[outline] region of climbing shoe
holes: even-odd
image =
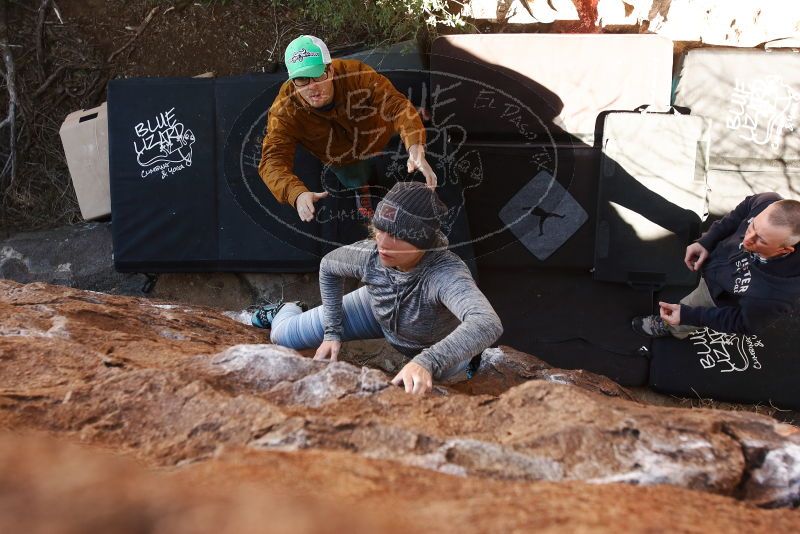
[[[251,317],[251,322],[253,326],[260,328],[269,329],[277,313],[282,309],[286,302],[279,302],[277,303],[268,303],[256,309]],[[307,305],[303,302],[297,301],[287,303],[298,305],[303,311],[307,311]]]
[[[671,335],[670,331],[667,325],[660,316],[654,315],[650,315],[648,316],[640,316],[632,318],[631,327],[635,332],[645,337],[656,338],[666,337]]]

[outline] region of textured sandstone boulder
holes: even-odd
[[[337,400],[349,395],[366,396],[390,386],[387,378],[382,372],[364,367],[359,370],[344,362],[322,362],[301,357],[293,350],[273,345],[236,345],[211,359],[212,373],[219,377],[216,383],[225,385],[228,390],[237,393],[264,393],[266,398],[284,404],[299,404],[314,407]]]
[[[623,484],[598,485],[578,482],[536,483],[457,477],[344,452],[326,451],[273,452],[231,448],[217,458],[172,469],[152,469],[130,459],[111,456],[110,452],[68,443],[41,435],[0,432],[0,532],[83,534],[87,532],[197,534],[371,532],[620,532],[652,532],[665,531],[708,533],[741,531],[770,533],[797,531],[797,511],[757,509],[727,498],[665,486],[641,487]]]
[[[533,379],[563,384],[571,384],[586,390],[610,396],[633,400],[630,393],[613,381],[603,376],[581,370],[568,370],[556,369],[539,359],[506,346],[488,349],[482,355],[480,367],[473,380],[453,385],[454,389],[471,394],[498,394],[520,384]]]
[[[320,304],[317,273],[161,273],[147,294],[142,291],[149,283],[147,276],[140,273],[119,273],[113,268],[111,223],[91,222],[48,230],[18,234],[0,241],[0,277],[22,283],[42,282],[107,293],[152,298],[187,305],[209,306],[227,311],[228,316],[249,326],[252,305],[266,301],[289,300],[303,300],[311,307]],[[342,355],[344,359],[396,373],[404,363],[403,356],[381,340],[346,342]],[[347,290],[355,289],[355,282],[347,282]]]
[[[42,435],[16,435],[4,432],[0,434],[0,531],[8,533],[97,533],[138,534],[145,532],[178,534],[201,533],[228,534],[251,532],[278,534],[292,533],[387,532],[403,532],[398,524],[372,514],[356,513],[298,492],[290,494],[279,483],[259,486],[241,481],[236,486],[221,490],[215,485],[186,480],[185,474],[148,472],[135,462],[73,445],[61,443]]]
[[[189,304],[214,307],[218,309],[239,310],[257,302],[266,300],[275,301],[285,298],[289,300],[302,300],[312,306],[320,303],[318,279],[317,273],[164,273],[159,275],[150,297]]]
[[[487,350],[473,383],[453,388],[439,386],[426,398],[411,397],[389,383],[390,374],[344,362],[318,363],[286,348],[264,344],[264,332],[236,322],[212,310],[88,292],[42,284],[21,285],[0,280],[0,427],[44,431],[133,454],[154,466],[182,466],[226,458],[229,450],[244,450],[259,454],[298,453],[345,454],[473,479],[529,483],[583,481],[595,484],[622,482],[644,485],[665,484],[737,498],[764,506],[795,506],[800,500],[800,435],[796,428],[753,413],[652,407],[631,401],[627,391],[604,378],[584,372],[552,369],[535,358],[506,347]]]

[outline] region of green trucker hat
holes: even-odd
[[[309,77],[314,78],[322,75],[327,64],[331,63],[331,59],[329,51],[324,42],[318,38],[310,35],[302,35],[291,42],[287,47],[285,54],[285,61],[290,79],[300,77]]]

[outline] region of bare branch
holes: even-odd
[[[36,48],[36,55],[40,73],[43,80],[46,76],[44,57],[44,23],[51,0],[42,0],[37,15],[37,24],[36,29],[37,33]]]
[[[0,0],[0,53],[2,53],[6,71],[7,90],[9,95],[8,114],[0,125],[0,130],[9,125],[9,155],[0,174],[0,194],[4,195],[7,190],[13,185],[16,178],[16,111],[18,104],[15,81],[15,67],[8,41],[7,12],[7,0]],[[4,178],[10,170],[10,181],[6,187]]]
[[[53,9],[56,15],[59,20],[60,24],[64,25],[63,19],[57,4],[56,4],[55,0],[53,0]]]
[[[154,7],[149,12],[137,29],[134,35],[121,47],[108,56],[106,63],[111,63],[115,57],[129,48],[136,40],[146,28],[155,14],[158,10],[158,7]]]
[[[34,94],[34,99],[39,97],[60,74],[66,69],[67,65],[61,65],[48,77],[36,91]]]

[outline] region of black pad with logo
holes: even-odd
[[[598,114],[613,109],[633,109],[643,104],[664,106],[669,104],[672,52],[670,42],[654,36],[605,36],[506,34],[498,35],[459,35],[439,37],[431,47],[431,95],[434,124],[447,130],[449,152],[464,166],[482,170],[467,186],[468,214],[479,266],[494,267],[526,267],[551,266],[591,268],[594,244],[600,150],[595,145]],[[613,60],[620,53],[644,58],[643,62],[621,63]],[[610,83],[586,83],[586,80],[610,80]]]
[[[800,395],[797,388],[797,377],[800,372],[800,360],[797,356],[797,348],[800,343],[800,316],[796,313],[778,319],[757,336],[719,333],[708,329],[700,330],[686,339],[663,338],[653,341],[649,384],[655,389],[666,393],[695,398],[712,398],[723,401],[771,404],[780,408],[800,409]]]
[[[431,90],[432,123],[447,136],[446,159],[450,174],[457,174],[465,192],[468,219],[478,264],[482,267],[527,267],[544,266],[591,267],[600,151],[558,125],[557,96],[533,80],[523,80],[504,69],[456,55],[433,55],[432,59]],[[453,54],[453,50],[440,47],[438,51]]]
[[[115,266],[120,271],[166,272],[171,271],[254,270],[310,271],[318,264],[319,246],[316,240],[298,243],[293,234],[267,231],[247,215],[222,169],[230,157],[222,147],[236,125],[249,104],[260,97],[266,104],[260,112],[264,113],[276,94],[282,77],[275,74],[221,81],[205,79],[138,79],[114,80],[109,85],[109,123],[111,192]],[[259,178],[252,191],[291,224],[299,224],[290,207],[279,206]],[[312,184],[319,171],[308,156],[298,152],[297,162],[301,178]],[[247,154],[239,147],[244,168],[248,168]],[[263,132],[264,118],[256,130]]]
[[[711,119],[711,169],[750,171],[800,169],[800,136],[796,135],[800,119],[800,55],[793,50],[772,50],[699,48],[691,50],[683,58],[679,82],[676,88],[675,105],[691,109],[692,114]]]
[[[118,268],[130,264],[143,266],[186,262],[198,265],[212,266],[217,258],[216,187],[213,170],[216,164],[214,117],[214,83],[208,80],[174,79],[151,79],[141,83],[112,81],[109,85],[109,125],[111,189],[115,262]]]
[[[711,48],[692,49],[683,56],[675,98],[675,105],[691,109],[691,114],[709,119],[711,126],[710,144],[709,211],[712,217],[721,217],[734,209],[743,198],[754,193],[773,191],[786,198],[800,198],[800,137],[796,134],[800,121],[800,54],[790,50],[771,50]]]
[[[550,147],[539,145],[523,147],[488,145],[462,146],[463,155],[456,162],[456,167],[481,168],[480,178],[464,186],[469,222],[478,264],[482,267],[573,267],[591,269],[595,237],[597,170],[600,152],[584,145]],[[537,155],[544,157],[552,156],[551,162],[540,165],[534,161]]]
[[[109,122],[111,187],[115,265],[119,271],[167,272],[172,271],[246,271],[309,272],[317,269],[321,256],[332,249],[368,236],[365,221],[357,215],[354,191],[344,189],[324,166],[299,145],[295,159],[294,171],[312,191],[327,190],[332,194],[318,203],[318,221],[303,224],[291,206],[278,204],[257,173],[266,125],[266,114],[285,78],[285,73],[243,76],[219,79],[129,79],[112,81],[109,86]],[[449,180],[442,163],[444,137],[429,128],[428,159],[439,177],[439,195],[452,210],[445,229],[458,254],[475,270],[461,187],[457,180]],[[395,180],[423,179],[405,172],[407,155],[398,136],[373,160],[377,174]],[[398,70],[383,73],[418,107],[426,103],[428,72]],[[379,195],[387,190],[375,188]]]

